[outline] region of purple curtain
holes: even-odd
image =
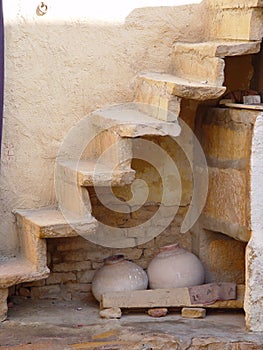
[[[3,17],[3,13],[2,0],[0,0],[0,159],[1,157],[1,149],[2,137],[3,117],[3,111],[4,93],[4,30]]]

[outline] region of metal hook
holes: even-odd
[[[42,16],[46,14],[48,9],[48,6],[43,2],[41,2],[38,6],[36,11],[37,15]]]

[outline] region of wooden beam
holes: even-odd
[[[143,308],[166,307],[193,307],[216,308],[239,309],[243,308],[245,288],[245,285],[237,285],[237,300],[217,301],[212,304],[191,304],[188,288],[164,289],[131,291],[121,292],[112,292],[103,294],[101,302],[101,309],[114,307],[125,308]]]

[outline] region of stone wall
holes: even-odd
[[[51,274],[47,279],[29,283],[20,284],[10,289],[10,294],[39,299],[82,300],[88,300],[91,296],[91,282],[95,272],[99,268],[103,265],[103,259],[111,255],[120,253],[125,255],[126,258],[133,261],[145,269],[158,251],[159,247],[177,242],[186,249],[191,250],[191,235],[188,233],[183,235],[179,233],[180,224],[185,213],[185,209],[180,209],[176,218],[168,228],[160,235],[149,242],[134,248],[114,249],[99,246],[89,242],[81,237],[54,239],[48,239],[48,265],[51,270]]]
[[[193,251],[201,258],[206,270],[206,282],[222,280],[245,284],[245,255],[247,243],[251,237],[250,206],[250,165],[252,141],[254,125],[259,113],[256,111],[223,107],[202,109],[199,113],[196,131],[206,156],[209,169],[209,184],[207,202],[198,224],[193,230]]]
[[[201,143],[207,158],[209,169],[209,190],[206,205],[202,217],[202,225],[207,229],[223,233],[231,237],[247,242],[250,236],[250,201],[249,196],[250,180],[249,176],[251,148],[253,127],[256,117],[259,114],[250,110],[245,110],[221,108],[213,108],[208,110],[202,120],[199,132]]]
[[[170,1],[140,1],[110,2],[106,0],[100,0],[95,3],[77,0],[68,7],[63,0],[50,2],[46,16],[38,16],[36,10],[39,2],[33,1],[10,0],[4,2],[6,50],[5,48],[6,70],[4,123],[0,186],[0,257],[15,256],[19,247],[14,217],[11,211],[16,208],[32,209],[55,204],[54,185],[54,165],[58,150],[69,129],[92,111],[113,104],[132,101],[133,97],[136,77],[139,72],[148,70],[167,71],[169,67],[172,44],[177,40],[202,40],[205,34],[202,19],[205,13],[202,5],[181,1],[187,5],[169,7]]]

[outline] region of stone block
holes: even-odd
[[[151,308],[153,309],[148,309],[148,311],[147,311],[149,316],[159,318],[159,317],[163,317],[167,315],[168,311],[168,309],[166,308]]]
[[[224,60],[218,57],[214,57],[214,52],[211,53],[210,56],[205,55],[201,50],[205,48],[201,44],[199,49],[198,47],[193,45],[185,46],[184,44],[176,43],[174,49],[172,57],[172,61],[171,72],[181,77],[201,83],[208,84],[222,85],[224,80]]]
[[[203,308],[182,308],[181,315],[182,313],[182,317],[187,318],[205,318],[206,316],[206,310]]]
[[[117,319],[121,318],[122,314],[122,313],[120,308],[115,307],[113,308],[105,309],[100,311],[100,316],[101,318],[110,319],[119,318]]]
[[[215,240],[211,242],[209,246],[209,250],[210,262],[211,270],[219,270],[231,272],[236,271],[244,271],[245,267],[245,250],[246,246],[245,243],[235,240]]]
[[[243,284],[245,280],[245,256],[246,242],[242,242],[232,238],[228,237],[222,233],[205,230],[198,230],[198,236],[197,240],[198,244],[194,251],[200,258],[205,269],[206,283],[223,281],[226,282],[234,282]]]
[[[208,162],[213,162],[213,164],[221,164],[230,168],[232,167],[235,168],[236,166],[243,167],[248,164],[250,155],[252,130],[251,132],[250,127],[240,127],[240,126],[235,129],[226,125],[208,124],[203,124],[202,127],[202,146],[205,153],[208,158]]]
[[[212,7],[221,8],[221,9],[226,8],[230,9],[237,8],[246,8],[263,7],[263,1],[261,0],[218,0],[212,0],[214,1],[210,1]]]
[[[209,168],[209,186],[206,204],[204,211],[205,216],[233,224],[237,224],[240,226],[248,226],[248,218],[247,220],[248,211],[247,176],[245,171],[241,171],[234,169],[227,169]]]
[[[220,39],[239,40],[261,40],[263,33],[262,23],[263,17],[263,8],[243,8],[227,9],[227,8],[220,11],[215,11],[215,17],[213,23],[212,37]]]

